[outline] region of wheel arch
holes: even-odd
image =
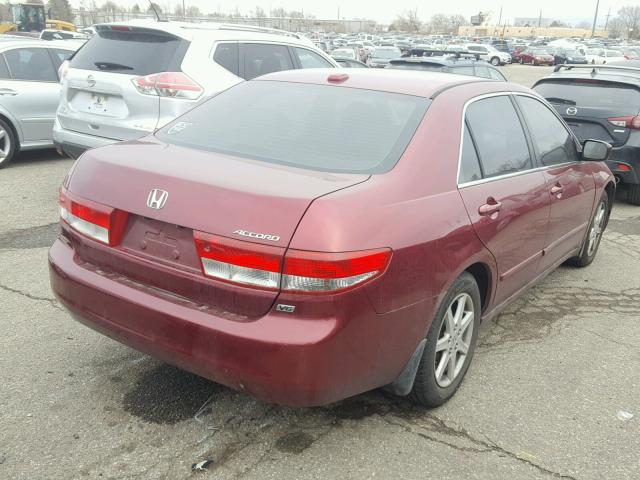
[[[16,141],[16,146],[15,151],[18,152],[21,144],[22,136],[21,132],[16,124],[16,121],[9,115],[7,115],[4,109],[0,109],[0,120],[4,121],[11,129]]]
[[[490,302],[492,287],[493,284],[491,270],[489,266],[482,262],[476,262],[463,270],[473,276],[479,288],[481,301],[481,312],[484,313]]]

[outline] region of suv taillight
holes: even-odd
[[[626,128],[640,130],[640,116],[627,116],[623,117],[616,117],[608,118],[608,121],[614,125]]]
[[[273,290],[280,288],[284,291],[295,292],[333,293],[346,290],[378,277],[387,269],[391,256],[391,249],[383,249],[337,253],[313,252],[290,249],[285,252],[285,248],[270,246],[226,238],[196,231],[194,237],[197,250],[201,260],[204,275],[210,277],[233,283]]]
[[[122,238],[127,223],[128,213],[75,196],[61,186],[59,199],[60,205],[60,218],[77,232],[101,243],[111,246],[118,245]]]
[[[132,82],[140,93],[147,95],[192,100],[199,98],[204,91],[202,87],[184,73],[180,72],[164,72],[144,76],[133,79]]]

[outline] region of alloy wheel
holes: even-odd
[[[446,388],[453,383],[460,373],[467,357],[473,334],[475,313],[473,301],[470,295],[466,293],[462,293],[455,297],[447,309],[441,326],[436,345],[435,366],[435,375],[437,384],[442,388]]]
[[[6,130],[0,128],[0,162],[4,161],[9,154],[11,147],[11,140]]]
[[[587,253],[590,258],[593,255],[598,245],[604,229],[605,220],[606,216],[606,210],[605,205],[602,201],[598,207],[597,211],[595,215],[594,220],[589,233]]]

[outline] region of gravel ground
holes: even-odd
[[[500,479],[639,479],[640,473],[640,209],[618,200],[596,261],[587,269],[561,267],[495,320],[482,326],[476,358],[458,394],[442,408],[426,411],[376,390],[325,408],[299,409],[272,406],[163,364],[100,335],[71,320],[50,292],[46,262],[47,250],[57,234],[57,188],[72,163],[51,151],[25,154],[0,174],[0,322],[5,332],[0,338],[1,393],[0,403],[0,479],[185,479],[192,478],[231,479],[393,478]],[[528,86],[551,69],[516,65],[503,68],[510,79]],[[206,473],[191,473],[191,463],[213,459]]]

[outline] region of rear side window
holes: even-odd
[[[588,79],[575,79],[577,80],[545,81],[535,86],[534,90],[551,103],[584,107],[606,108],[619,109],[637,113],[640,108],[640,90],[631,86],[620,83]]]
[[[249,43],[243,45],[244,53],[244,78],[247,80],[270,73],[286,70],[290,70],[294,68],[287,47],[282,45],[262,44],[253,44]]]
[[[4,55],[0,55],[0,79],[10,79],[11,77],[5,60]]]
[[[425,113],[430,101],[420,97],[383,92],[330,86],[268,81],[254,81],[242,83],[219,94],[158,131],[156,135],[160,140],[177,145],[273,163],[326,172],[381,173],[392,169],[406,148]]]
[[[470,135],[468,127],[465,122],[460,162],[460,168],[458,182],[460,184],[474,181],[482,179],[482,174],[478,157],[473,141]]]
[[[489,71],[490,69],[485,66],[480,65],[476,65],[475,68],[475,75],[483,78],[491,78]]]
[[[475,141],[485,177],[490,177],[517,172],[532,168],[532,164],[527,142],[520,120],[510,99],[506,96],[497,96],[473,102],[467,109],[467,119],[471,132]]]
[[[520,106],[533,139],[534,144],[538,155],[543,165],[549,166],[578,160],[577,151],[573,138],[564,126],[552,112],[543,104],[537,100],[529,97],[517,96],[517,101]]]
[[[50,49],[50,52],[55,56],[53,57],[57,60],[57,64],[59,65],[70,58],[73,53],[73,51],[60,49]]]
[[[333,67],[333,65],[316,53],[304,48],[295,47],[294,51],[303,69],[308,68],[329,68]]]
[[[501,81],[507,81],[507,80],[501,73],[496,70],[492,68],[488,68],[489,74],[491,79]]]
[[[214,61],[235,75],[239,75],[239,48],[237,43],[226,43],[217,45],[214,55]]]
[[[454,73],[462,75],[474,76],[474,70],[473,66],[459,66],[461,67],[456,67],[452,69],[452,73]]]
[[[8,51],[4,53],[13,79],[18,80],[24,80],[48,82],[54,82],[58,81],[57,74],[47,49],[41,48],[21,48]]]
[[[121,30],[100,29],[73,57],[70,64],[71,68],[95,71],[99,70],[130,75],[144,75],[172,71],[180,71],[180,66],[189,45],[188,41],[166,33],[155,30],[144,29],[130,30]]]

